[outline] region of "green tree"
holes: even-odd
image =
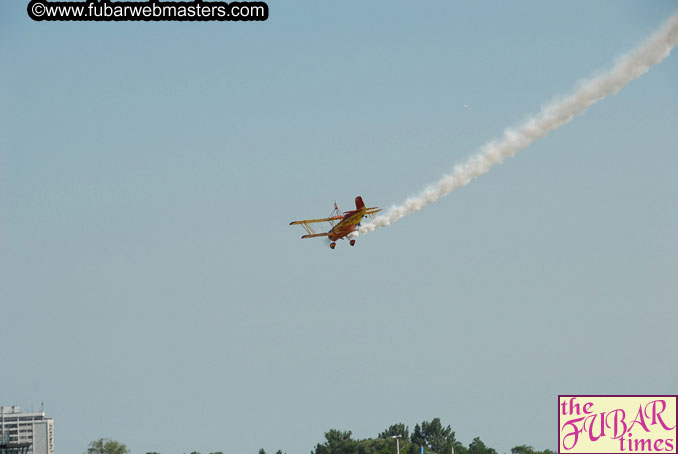
[[[413,432],[411,438],[411,442],[416,445],[421,446],[426,444],[426,441],[419,424],[416,424]]]
[[[449,447],[454,440],[454,434],[452,431],[450,426],[444,427],[442,425],[439,418],[434,418],[430,423],[422,422],[422,432],[426,441],[428,446],[430,446],[432,450],[439,454],[450,454],[451,449]]]
[[[514,454],[534,454],[534,448],[530,446],[525,445],[522,445],[511,448],[511,453]]]
[[[468,450],[468,454],[497,454],[496,450],[489,448],[481,441],[479,437],[475,437],[470,444]]]
[[[394,439],[384,438],[377,438],[375,439],[368,439],[359,441],[356,452],[359,454],[396,454],[396,442]],[[407,451],[405,447],[408,441],[404,440],[400,440],[400,445],[401,453],[406,453]]]
[[[514,454],[554,454],[552,450],[537,451],[531,446],[523,445],[522,445],[511,448],[511,453]]]
[[[119,442],[106,438],[102,438],[97,440],[90,442],[87,453],[90,454],[129,454],[128,448],[123,444]]]
[[[317,454],[356,454],[358,449],[358,441],[351,439],[352,431],[341,431],[334,429],[332,429],[325,434],[326,441],[322,444],[318,444],[312,453]]]
[[[417,446],[424,446],[429,448],[437,454],[451,454],[454,449],[454,454],[467,454],[467,450],[455,437],[455,433],[450,426],[443,427],[439,418],[435,418],[429,422],[425,421],[420,424],[415,425],[414,431],[410,439],[413,444]],[[410,447],[410,452],[414,453],[417,447]]]
[[[378,438],[389,438],[394,436],[398,436],[404,440],[409,440],[409,428],[402,423],[398,423],[390,426],[386,431],[382,432],[378,435]]]

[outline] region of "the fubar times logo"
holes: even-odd
[[[676,454],[678,431],[676,424],[678,417],[678,395],[658,395],[654,396],[644,395],[625,396],[605,395],[558,395],[558,422],[559,454],[622,454],[639,453]]]

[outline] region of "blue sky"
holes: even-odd
[[[299,240],[302,231],[288,226],[289,220],[328,215],[334,201],[347,210],[359,193],[370,206],[388,207],[415,193],[554,98],[604,68],[644,39],[678,9],[673,1],[467,2],[270,2],[269,20],[257,23],[35,23],[27,17],[24,0],[0,3],[0,122],[0,309],[3,370],[0,403],[38,409],[41,401],[55,422],[57,452],[84,452],[89,441],[106,436],[125,442],[134,453],[233,452],[309,452],[329,428],[352,430],[356,437],[371,437],[395,422],[413,424],[439,416],[465,444],[477,436],[503,454],[519,443],[555,450],[556,401],[558,393],[625,394],[675,393],[678,254],[675,170],[678,165],[678,57],[674,54],[622,90],[485,175],[415,215],[331,251],[323,241]]]

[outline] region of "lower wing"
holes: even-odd
[[[304,239],[309,238],[324,237],[328,236],[328,233],[317,233],[315,234],[310,234],[304,235],[300,238]]]

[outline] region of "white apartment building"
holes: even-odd
[[[0,406],[0,443],[32,443],[26,454],[54,454],[53,429],[53,422],[52,418],[46,418],[44,411],[38,412],[21,412],[19,406],[15,405],[11,406]]]

